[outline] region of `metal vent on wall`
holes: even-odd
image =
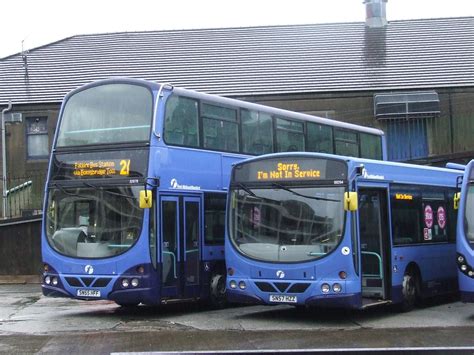
[[[424,92],[401,93],[392,93],[374,94],[374,110],[376,119],[389,119],[412,118],[427,116],[433,117],[440,113],[440,104],[437,92],[433,91],[422,91]]]

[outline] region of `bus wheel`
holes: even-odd
[[[211,307],[218,309],[225,307],[227,303],[226,296],[226,279],[225,275],[219,274],[214,274],[211,280],[210,287],[210,303]]]
[[[418,295],[418,280],[416,275],[412,272],[408,271],[404,276],[402,286],[402,290],[403,300],[400,306],[400,310],[403,312],[407,312],[412,310],[416,303]]]

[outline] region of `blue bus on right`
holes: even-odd
[[[457,181],[462,174],[461,170],[413,165],[315,153],[279,153],[248,159],[235,164],[232,171],[228,199],[225,249],[227,273],[227,296],[230,301],[241,303],[266,304],[288,304],[300,307],[317,306],[361,309],[382,304],[395,304],[403,311],[410,310],[423,299],[457,291],[456,240],[457,211],[454,202],[458,192]],[[472,258],[472,244],[465,243]]]
[[[457,254],[458,274],[459,288],[462,302],[474,302],[474,159],[465,167],[461,188],[458,219],[457,234]]]

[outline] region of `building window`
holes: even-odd
[[[47,126],[47,117],[36,117],[34,118],[27,118],[26,121],[27,154],[28,159],[43,159],[48,157],[49,153],[48,135]]]

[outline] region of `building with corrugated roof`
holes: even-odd
[[[35,172],[44,172],[62,98],[72,89],[95,80],[121,76],[145,79],[201,91],[378,128],[386,132],[390,159],[428,164],[442,164],[447,161],[465,161],[474,157],[474,141],[470,138],[474,133],[474,17],[393,21],[373,28],[364,22],[235,28],[114,33],[75,36],[22,53],[0,59],[0,110],[12,103],[12,113],[21,113],[22,123],[7,125],[7,161],[9,176],[28,176]]]

